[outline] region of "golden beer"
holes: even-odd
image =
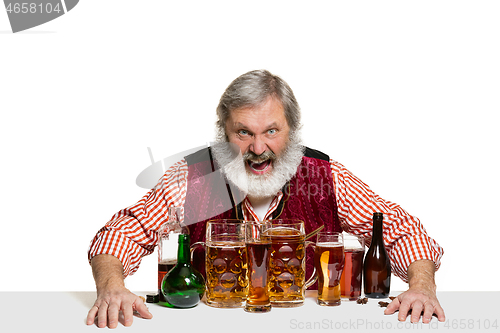
[[[278,226],[268,230],[271,237],[272,245],[271,253],[270,270],[271,274],[269,288],[271,304],[276,307],[290,307],[299,306],[303,304],[305,297],[305,234],[299,230],[292,228]]]
[[[206,299],[208,306],[229,308],[245,306],[248,290],[247,268],[245,243],[225,242],[206,242]]]
[[[326,242],[322,243],[317,243],[314,256],[314,261],[318,274],[318,305],[335,306],[341,304],[341,290],[340,281],[344,265],[344,248],[342,243],[336,242]]]

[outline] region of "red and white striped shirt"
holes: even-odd
[[[372,212],[384,212],[384,227],[383,236],[385,245],[391,259],[392,272],[407,283],[407,268],[414,260],[427,259],[434,261],[437,270],[439,268],[443,250],[436,241],[429,237],[418,218],[410,215],[397,204],[383,200],[365,184],[338,162],[329,160],[333,177],[333,185],[337,202],[339,219],[343,230],[349,233],[363,236],[369,246],[372,233]],[[157,244],[159,227],[166,221],[169,206],[183,206],[186,198],[188,167],[184,159],[168,169],[155,188],[151,189],[138,203],[116,213],[106,225],[96,235],[89,246],[88,257],[89,261],[98,254],[109,254],[115,256],[122,262],[125,276],[132,274],[138,269],[143,256],[151,254]],[[242,206],[245,220],[259,220],[249,200],[245,199]],[[280,191],[271,203],[265,218],[269,217],[277,207],[283,195]]]

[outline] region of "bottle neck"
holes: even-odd
[[[189,264],[191,263],[190,258],[190,248],[189,243],[190,245],[189,235],[184,234],[180,234],[179,237],[179,243],[177,257],[177,263],[180,264]]]
[[[383,219],[378,218],[374,218],[373,221],[373,227],[372,242],[378,242],[383,240]]]

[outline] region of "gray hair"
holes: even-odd
[[[281,102],[284,109],[285,115],[291,134],[297,132],[300,127],[300,109],[292,90],[286,82],[279,77],[266,70],[255,70],[244,74],[235,79],[227,88],[221,97],[219,104],[216,110],[218,119],[216,125],[219,138],[226,137],[225,129],[225,125],[231,111],[237,109],[245,107],[253,107],[258,106],[266,101],[270,97],[275,98]]]

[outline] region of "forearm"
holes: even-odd
[[[101,254],[92,258],[91,262],[92,270],[94,278],[96,285],[97,292],[99,293],[104,290],[108,290],[114,288],[124,288],[123,266],[119,259],[114,256],[106,254]]]
[[[133,319],[133,310],[137,311],[143,318],[153,318],[145,305],[144,300],[127,290],[124,285],[123,268],[122,264],[119,259],[111,255],[105,254],[101,254],[91,258],[91,264],[97,290],[97,299],[87,316],[87,325],[93,324],[97,317],[97,326],[102,328],[107,325],[111,328],[116,328],[119,320],[119,312],[123,312],[124,326],[131,326]]]
[[[435,277],[435,264],[433,261],[424,259],[415,261],[409,265],[408,270],[408,277],[409,287],[425,288],[435,293],[436,292]]]

